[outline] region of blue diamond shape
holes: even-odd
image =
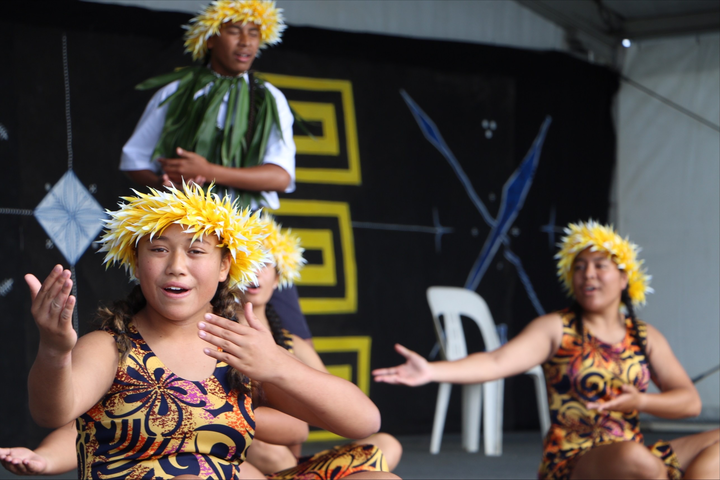
[[[105,216],[103,209],[77,178],[70,169],[48,193],[34,211],[35,217],[70,264],[75,265],[79,259],[101,230],[103,225],[102,220]]]

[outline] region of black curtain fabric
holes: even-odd
[[[571,221],[607,218],[611,178],[615,161],[615,137],[610,108],[619,83],[616,73],[563,54],[450,42],[411,39],[290,26],[280,45],[264,51],[253,67],[261,73],[351,81],[361,181],[344,184],[299,180],[296,191],[280,200],[324,202],[346,205],[350,216],[280,213],[281,222],[296,229],[330,231],[335,262],[335,284],[300,285],[301,298],[345,299],[356,282],[356,306],[307,316],[315,337],[358,336],[371,338],[370,368],[389,366],[401,361],[392,348],[398,342],[428,357],[436,341],[424,291],[433,284],[463,287],[492,229],[477,206],[480,201],[494,219],[507,199],[502,190],[526,156],[547,117],[551,119],[535,171],[526,176],[527,197],[507,229],[475,290],[488,302],[496,324],[506,323],[511,338],[540,312],[563,308],[568,302],[556,278],[553,257],[560,227]],[[36,352],[38,337],[23,276],[27,271],[44,278],[55,263],[68,264],[32,212],[69,167],[63,46],[65,35],[72,139],[72,171],[103,208],[115,209],[119,195],[130,194],[131,182],[117,170],[120,153],[152,93],[132,89],[140,81],[190,63],[189,55],[183,55],[181,27],[190,15],[84,2],[37,2],[32,16],[17,2],[6,5],[0,30],[0,156],[6,179],[0,193],[0,307],[3,332],[0,342],[0,379],[1,445],[36,445],[45,432],[32,423],[27,407],[26,378]],[[370,394],[383,414],[383,430],[398,434],[430,432],[437,386],[410,388],[370,384]],[[91,245],[76,264],[80,333],[94,329],[94,310],[124,296],[131,289],[122,269],[105,270]],[[329,103],[335,110],[340,152],[334,156],[298,153],[297,167],[303,169],[349,169],[351,142],[345,133],[347,108],[339,91],[280,86],[290,101]],[[505,382],[505,429],[535,429],[538,425],[532,382],[522,375]],[[448,149],[444,155],[424,135],[405,98],[411,99],[437,127]],[[452,399],[445,431],[460,430],[459,390]],[[329,251],[309,247],[307,254],[310,264],[327,264]],[[323,354],[327,363],[354,363],[357,356],[335,352]],[[483,348],[478,331],[468,327],[467,337],[471,352]],[[328,126],[310,120],[308,128],[321,137]],[[457,172],[460,167],[477,198],[473,201]],[[434,222],[453,230],[437,236]],[[342,225],[351,221],[350,244]],[[359,381],[359,365],[353,365],[353,379]],[[348,244],[355,254],[348,263]]]

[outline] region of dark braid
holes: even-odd
[[[237,323],[238,321],[238,311],[241,307],[237,301],[233,292],[228,286],[228,280],[218,284],[218,288],[211,302],[214,314]],[[250,381],[246,376],[234,368],[230,366],[229,380],[230,388],[239,390],[243,394],[250,394]]]
[[[131,291],[126,299],[114,302],[109,308],[102,306],[98,309],[97,316],[101,323],[101,329],[106,329],[114,333],[118,348],[124,360],[132,347],[132,343],[127,333],[128,327],[131,322],[133,317],[146,306],[146,300],[139,285],[136,285]]]
[[[265,308],[266,316],[268,320],[271,332],[276,343],[284,348],[289,350],[291,346],[285,333],[279,316],[274,308],[271,304],[267,304]]]
[[[646,346],[647,346],[647,336],[641,338],[639,328],[639,323],[632,304],[632,300],[629,294],[629,289],[626,287],[621,294],[621,300],[624,305],[627,312],[627,316],[631,319],[633,330],[633,336],[640,349],[641,352],[645,358],[651,374],[652,376],[653,371],[648,358]]]
[[[633,323],[633,326],[636,326],[636,322],[637,320],[627,286],[621,293],[621,301],[624,305],[627,313],[627,316],[630,317]]]
[[[578,301],[574,299],[570,307],[570,311],[572,311],[574,315],[576,324],[575,325],[576,331],[580,337],[581,341],[581,353],[584,346],[584,339],[583,316],[583,310]]]
[[[210,302],[213,308],[213,313],[234,322],[238,321],[237,313],[238,305],[232,292],[228,287],[228,282],[227,280],[218,284],[218,289]]]
[[[266,317],[268,321],[273,338],[276,344],[279,345],[288,350],[291,348],[290,339],[286,336],[282,326],[280,318],[272,305],[266,303],[265,311]],[[253,385],[253,402],[255,406],[267,405],[267,399],[261,382],[255,382]]]

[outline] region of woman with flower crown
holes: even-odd
[[[700,414],[701,402],[697,391],[661,333],[650,325],[636,318],[635,309],[645,303],[645,294],[650,292],[649,279],[637,257],[637,246],[622,238],[610,227],[590,221],[568,226],[558,254],[558,275],[574,301],[569,309],[535,318],[519,335],[497,350],[473,354],[456,361],[427,362],[423,357],[397,344],[396,351],[408,360],[397,367],[378,369],[373,372],[376,381],[414,386],[430,382],[475,383],[490,381],[522,373],[541,363],[547,383],[552,425],[545,438],[539,479],[672,478],[720,478],[720,429],[644,446],[638,419],[639,411],[666,418],[683,418]],[[650,379],[658,386],[660,394],[646,392]]]
[[[261,398],[255,405],[256,425],[256,435],[242,468],[240,478],[281,478],[290,476],[296,479],[309,472],[317,473],[318,465],[323,464],[323,470],[350,465],[358,452],[358,445],[373,445],[378,447],[387,461],[389,471],[393,470],[399,461],[402,451],[400,443],[392,436],[382,433],[375,434],[347,445],[324,451],[298,462],[292,448],[307,435],[307,424],[297,420],[262,404]],[[284,329],[276,312],[268,302],[275,288],[286,288],[294,283],[300,276],[300,271],[305,261],[299,238],[288,229],[284,229],[268,214],[264,213],[261,218],[265,235],[262,242],[263,248],[268,254],[266,262],[257,272],[257,281],[240,293],[241,301],[252,304],[254,317],[271,332],[276,343],[291,352],[306,365],[327,373],[326,369],[319,356],[308,343]],[[0,449],[0,462],[9,470],[18,475],[48,474],[61,474],[77,468],[74,452],[76,432],[74,424],[68,424],[49,435],[34,452],[24,448]]]
[[[380,417],[376,407],[354,384],[308,367],[276,345],[270,331],[254,316],[250,302],[240,308],[232,292],[257,282],[256,272],[268,257],[262,246],[264,227],[258,215],[236,209],[227,196],[223,199],[196,186],[128,197],[106,222],[106,229],[100,241],[107,265],[120,262],[138,283],[127,299],[101,312],[105,328],[78,338],[70,323],[75,304],[69,272],[57,265],[42,284],[32,275],[25,276],[32,293],[32,312],[40,331],[40,347],[29,377],[29,407],[39,425],[57,429],[75,419],[80,478],[241,478],[241,465],[255,434],[255,405],[260,398],[280,412],[349,438],[362,438],[379,430]],[[319,468],[311,472],[314,478],[398,478],[383,471],[383,455],[373,446],[358,446],[349,463],[330,471]],[[274,478],[293,478],[278,471]],[[350,404],[354,415],[346,415]]]

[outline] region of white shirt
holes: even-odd
[[[161,165],[151,156],[162,132],[168,107],[168,103],[159,108],[157,106],[177,90],[179,81],[174,81],[157,91],[149,102],[132,135],[123,147],[120,164],[120,171],[150,170],[160,175]],[[285,97],[278,89],[265,81],[265,87],[275,97],[282,133],[282,139],[279,134],[276,125],[271,130],[262,164],[275,164],[287,171],[291,178],[290,183],[285,192],[289,193],[295,190],[295,146],[293,140],[293,116]],[[262,204],[276,210],[280,205],[277,193],[264,191],[260,193],[263,198]],[[221,130],[224,126],[229,96],[229,91],[223,99],[217,119],[217,125]],[[211,84],[195,94],[195,99],[209,91]],[[246,73],[245,80],[249,81]],[[258,206],[252,205],[253,209]]]

